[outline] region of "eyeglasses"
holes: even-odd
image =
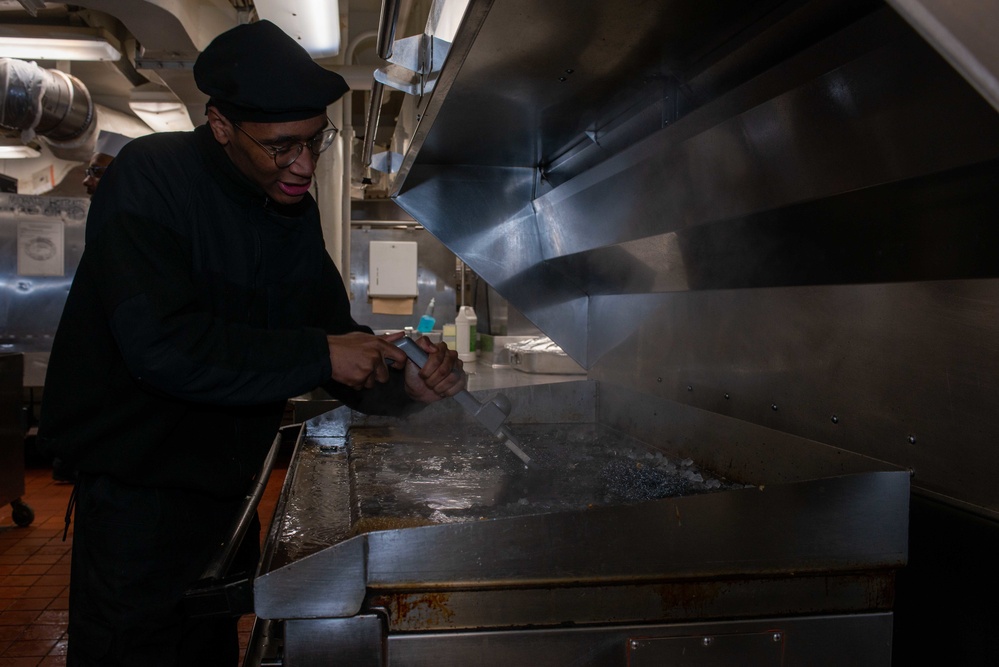
[[[317,157],[331,146],[338,134],[339,130],[327,116],[330,127],[323,130],[304,142],[294,142],[278,147],[266,146],[251,135],[237,123],[232,124],[271,156],[278,168],[287,168],[296,161],[304,149],[308,147],[313,156]]]
[[[88,166],[85,172],[87,176],[98,180],[102,178],[106,171],[108,167],[106,166]]]

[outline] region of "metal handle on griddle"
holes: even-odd
[[[225,578],[253,520],[280,451],[283,431],[289,428],[303,429],[301,423],[280,429],[273,441],[259,473],[248,491],[239,515],[220,549],[204,570],[201,579],[185,593],[185,605],[189,614],[196,617],[247,615],[253,611],[252,590],[252,577],[243,572],[230,581]]]
[[[509,414],[510,406],[509,401],[501,394],[497,394],[489,401],[485,403],[480,402],[465,389],[453,396],[468,414],[472,416],[505,444],[526,465],[531,465],[531,459],[518,445],[512,433],[504,423]],[[427,353],[414,341],[407,336],[394,343],[421,369],[428,359]]]
[[[209,564],[204,571],[202,579],[218,579],[225,575],[241,545],[248,529],[256,515],[256,511],[263,494],[279,453],[282,439],[280,430],[274,439],[260,471],[247,494],[239,516],[232,529],[230,539],[225,543],[224,547]]]

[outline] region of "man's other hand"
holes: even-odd
[[[425,335],[415,342],[428,354],[428,358],[422,369],[410,361],[406,366],[406,392],[412,399],[425,403],[431,403],[442,398],[455,395],[466,387],[467,375],[462,371],[463,365],[455,350],[449,350],[444,342],[434,344]]]
[[[405,353],[392,343],[404,336],[402,332],[385,336],[378,336],[361,332],[353,332],[343,335],[327,336],[330,360],[332,369],[331,378],[335,381],[357,390],[373,388],[376,383],[383,383],[389,380],[388,360],[400,368],[408,361]]]

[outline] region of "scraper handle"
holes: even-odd
[[[407,336],[395,341],[395,345],[405,352],[408,358],[420,368],[422,369],[427,361],[429,356],[416,342]],[[480,409],[482,405],[470,394],[465,389],[453,396],[462,406],[467,411],[474,416]],[[452,372],[460,377],[464,375],[463,371],[455,369]]]
[[[400,339],[394,343],[397,347],[404,351],[409,359],[415,363],[421,370],[430,356],[413,340],[407,336]]]
[[[486,403],[481,403],[465,389],[452,396],[465,411],[497,437],[503,441],[505,445],[527,465],[531,463],[530,457],[519,448],[513,435],[504,423],[509,412],[509,402],[502,398],[503,408],[499,405],[498,396]],[[428,354],[414,341],[407,336],[395,341],[395,345],[405,352],[408,358],[415,363],[418,367],[422,368],[428,359]],[[463,374],[463,372],[455,369],[454,373]]]

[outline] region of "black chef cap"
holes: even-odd
[[[235,27],[217,36],[197,58],[193,71],[198,89],[210,96],[209,106],[216,106],[223,115],[233,121],[268,122],[283,122],[301,120],[326,113],[326,107],[344,95],[350,89],[343,77],[317,64],[302,46],[271,22],[262,20]]]

